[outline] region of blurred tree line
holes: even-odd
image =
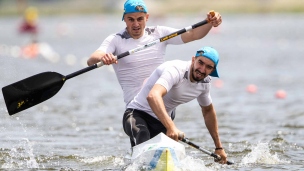
[[[0,15],[13,15],[22,13],[29,6],[33,6],[39,9],[39,14],[51,14],[58,15],[62,14],[79,13],[110,13],[118,11],[122,12],[122,6],[125,0],[0,0]]]
[[[211,9],[225,13],[268,13],[289,12],[304,13],[304,0],[216,0],[212,1],[208,0],[189,0],[185,1],[173,0],[145,0],[149,10],[149,13],[159,14],[178,13],[196,13],[202,11],[207,11]],[[27,6],[34,6],[38,9],[40,14],[45,15],[77,14],[94,13],[121,13],[123,10],[123,5],[126,0],[0,0],[0,15],[14,15],[22,13]]]

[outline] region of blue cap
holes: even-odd
[[[215,70],[210,74],[208,75],[215,77],[219,77],[217,70],[217,66],[219,61],[219,55],[218,53],[214,48],[210,47],[204,47],[200,49],[196,52],[195,58],[196,57],[202,56],[207,58],[214,62],[215,66]]]
[[[127,0],[124,5],[124,13],[122,19],[123,21],[124,19],[124,15],[129,13],[142,12],[147,13],[147,8],[143,0]]]

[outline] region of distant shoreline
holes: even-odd
[[[154,15],[179,14],[181,13],[186,14],[209,11],[210,9],[224,13],[304,13],[304,0],[218,0],[214,1],[206,0],[189,0],[185,1],[167,0],[144,0],[147,4],[150,13]],[[37,7],[40,15],[60,15],[83,14],[93,14],[98,13],[111,14],[122,13],[122,8],[124,0],[88,0],[84,1],[78,0],[71,0],[46,2],[32,1],[28,0],[27,6],[33,5]],[[0,1],[0,16],[15,15],[21,15],[23,10],[20,6],[25,4],[17,4],[16,1]]]

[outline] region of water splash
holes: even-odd
[[[125,164],[123,159],[122,157],[108,156],[96,156],[98,157],[94,157],[81,159],[81,161],[87,164],[94,164],[99,163],[111,165],[116,166],[121,166]]]
[[[254,163],[265,164],[277,164],[284,163],[288,162],[281,159],[280,159],[277,153],[271,153],[271,151],[268,143],[259,143],[255,146],[252,146],[251,148],[251,152],[249,153],[243,158],[241,163],[244,164],[250,164]]]
[[[12,148],[9,152],[7,157],[5,158],[5,162],[1,167],[1,168],[6,169],[20,169],[29,168],[34,169],[39,168],[39,165],[36,160],[33,151],[33,143],[28,140],[27,138],[23,138],[17,146]]]
[[[182,166],[183,170],[190,171],[212,171],[212,169],[208,168],[205,166],[205,162],[203,160],[194,158],[190,156],[186,156],[186,158],[181,161]]]
[[[200,159],[194,158],[192,156],[188,156],[188,154],[185,158],[180,161],[181,167],[179,168],[183,171],[213,171],[213,169],[209,168],[206,166],[204,161]],[[147,163],[143,163],[139,160],[135,160],[127,166],[126,167],[124,170],[127,171],[132,171],[145,170],[149,170],[146,168],[149,168],[149,164]]]

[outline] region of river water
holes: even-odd
[[[211,157],[186,145],[187,156],[185,170],[300,170],[303,164],[304,120],[303,64],[304,60],[304,22],[302,14],[250,15],[223,15],[223,24],[218,28],[214,28],[204,39],[183,45],[167,47],[166,60],[176,59],[189,60],[201,46],[213,46],[219,51],[220,57],[219,69],[220,79],[213,79],[211,95],[217,112],[221,139],[230,160],[236,163],[231,166],[216,164]],[[129,165],[124,158],[130,147],[128,138],[123,131],[121,123],[124,107],[121,90],[111,66],[103,66],[67,81],[59,92],[49,100],[9,117],[2,95],[0,100],[0,170],[126,170],[138,170],[137,166]],[[90,15],[86,16],[47,17],[39,16],[39,38],[41,53],[30,59],[24,57],[23,49],[30,40],[29,36],[18,34],[17,29],[21,19],[17,17],[0,17],[0,83],[1,87],[45,71],[53,71],[66,75],[84,68],[86,59],[100,44],[106,36],[122,29],[124,24],[119,16]],[[204,148],[211,151],[214,147],[212,140],[206,128],[197,102],[195,100],[178,107],[175,122],[179,129],[183,130],[189,139]],[[151,15],[150,25],[163,25],[180,28],[195,24],[203,19],[196,16],[169,16],[154,19]],[[281,90],[286,93],[277,98],[276,94]]]

